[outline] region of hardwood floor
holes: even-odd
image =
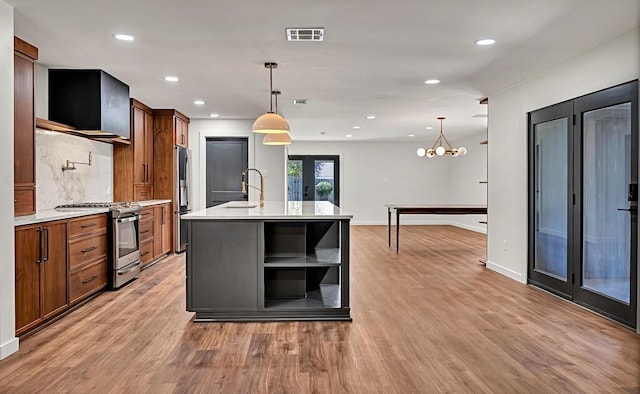
[[[353,226],[351,240],[351,301],[353,322],[192,323],[192,314],[185,312],[184,255],[172,257],[144,271],[142,277],[120,291],[104,293],[80,309],[21,342],[19,352],[0,362],[0,392],[33,392],[152,393],[175,392],[216,393],[344,393],[483,392],[511,393],[594,392],[640,392],[640,337],[632,331],[546,293],[515,282],[489,270],[477,262],[485,257],[485,236],[450,226],[402,226],[402,249],[398,255],[388,246],[385,226]]]

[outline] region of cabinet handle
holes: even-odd
[[[14,199],[14,204],[17,204],[18,202],[18,200],[16,199]]]
[[[144,230],[146,231],[141,231],[140,234],[144,234],[149,232],[151,230]]]
[[[166,206],[162,206],[162,224],[166,224]]]
[[[143,253],[142,252],[141,257],[145,256],[151,252],[147,251]]]
[[[81,228],[85,229],[84,228],[92,227],[97,225],[97,223],[92,223],[90,224],[83,224],[82,223]]]
[[[97,249],[97,246],[93,246],[88,248],[82,249],[81,253],[82,252],[83,253],[87,253],[96,249]]]
[[[38,257],[36,261],[37,264],[40,264],[42,261],[42,240],[43,242],[42,235],[42,228],[38,227],[36,230],[38,234]]]
[[[44,227],[45,237],[45,247],[46,255],[43,259],[44,262],[48,261],[49,253],[49,229],[46,227]]]
[[[98,277],[99,276],[95,275],[90,278],[90,279],[80,281],[83,283],[81,284],[86,284],[98,278]]]

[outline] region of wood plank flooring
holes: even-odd
[[[104,293],[80,309],[21,342],[19,352],[0,362],[0,392],[165,393],[418,393],[445,392],[547,393],[562,392],[640,392],[640,337],[632,331],[546,293],[515,282],[489,270],[477,262],[485,257],[485,236],[450,226],[402,226],[402,249],[398,255],[388,246],[385,226],[353,226],[351,244],[351,301],[353,322],[192,323],[192,314],[185,312],[184,255],[172,257],[144,271],[140,279],[120,291]]]

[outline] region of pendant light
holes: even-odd
[[[265,133],[269,134],[282,133],[288,133],[290,129],[288,123],[285,118],[273,112],[273,103],[272,94],[273,90],[272,77],[272,70],[277,67],[277,63],[271,62],[267,62],[263,65],[270,70],[270,111],[257,118],[252,127],[252,131],[256,133]]]
[[[263,139],[263,145],[290,145],[292,141],[290,137],[289,133],[270,133],[265,135]],[[275,114],[277,115],[278,111],[277,102],[277,97],[282,93],[279,91],[272,91],[272,97],[275,96]]]
[[[440,120],[440,134],[434,143],[431,148],[427,149],[421,147],[417,150],[417,154],[420,158],[425,156],[431,158],[435,156],[451,155],[453,157],[463,156],[466,155],[467,151],[465,147],[453,148],[443,134],[443,130],[442,123],[445,117],[439,117],[436,119]]]

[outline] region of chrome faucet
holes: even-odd
[[[241,191],[243,194],[247,194],[247,190],[246,187],[248,186],[260,191],[259,206],[264,208],[264,186],[263,177],[262,173],[258,170],[254,168],[249,168],[242,171],[242,176]],[[260,188],[256,187],[245,182],[245,177],[249,171],[254,171],[258,173],[260,177]]]

